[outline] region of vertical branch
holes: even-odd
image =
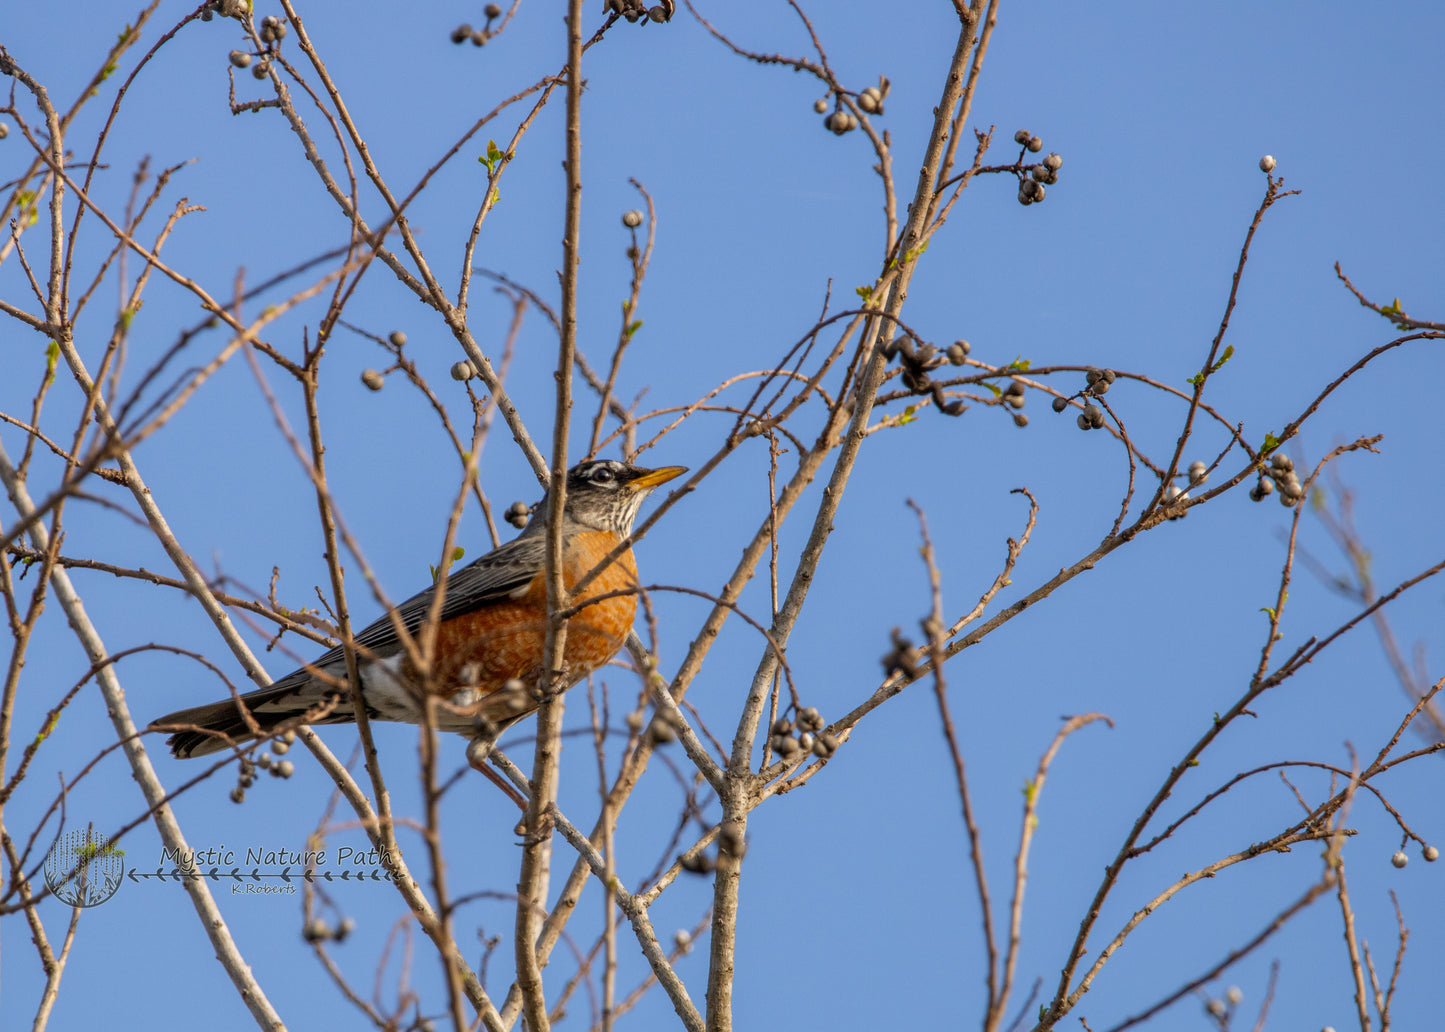
[[[602,1010],[600,1024],[601,1032],[612,1032],[616,1006],[617,943],[616,907],[611,890],[616,878],[614,850],[614,830],[613,810],[609,797],[606,763],[606,742],[608,731],[608,710],[605,688],[602,708],[599,713],[591,677],[588,681],[588,697],[597,767],[600,804],[599,821],[602,827],[602,855],[604,867],[603,892],[603,928],[604,966],[602,984]]]
[[[166,848],[189,853],[189,847],[141,742],[123,689],[108,658],[108,652],[63,568],[57,567],[51,571],[52,586],[71,627],[90,660],[97,667],[96,677],[113,725],[133,774],[154,814],[154,822]],[[217,955],[241,997],[261,1028],[284,1032],[285,1027],[240,952],[221,913],[203,879],[185,879],[184,886]],[[35,509],[24,484],[17,479],[15,469],[0,444],[0,476],[18,513],[32,523],[28,534],[37,550],[48,550],[48,534],[40,521],[31,519]]]
[[[1364,973],[1356,930],[1353,910],[1348,893],[1343,858],[1336,855],[1335,860],[1336,888],[1343,919],[1345,938],[1355,990],[1354,997],[1361,1032],[1370,1032],[1371,1024]]]
[[[74,940],[82,910],[81,906],[72,907],[72,914],[59,956],[49,958],[45,965],[47,977],[46,984],[32,1027],[32,1032],[42,1032],[47,1027],[52,1008],[58,995],[60,981]]]
[[[627,252],[632,266],[632,274],[629,298],[624,304],[622,322],[618,342],[614,350],[607,378],[601,389],[598,410],[593,422],[592,434],[587,455],[595,455],[600,445],[601,435],[606,416],[613,402],[613,393],[624,354],[638,326],[636,315],[643,278],[646,274],[654,246],[656,217],[653,200],[644,187],[635,179],[631,182],[642,195],[647,206],[647,240],[644,250],[638,250],[636,227],[630,227],[632,242]],[[632,425],[624,419],[624,425]],[[626,454],[632,454],[630,447]]]
[[[338,549],[336,522],[327,486],[319,412],[316,396],[321,348],[320,344],[309,356],[302,382],[307,417],[313,479],[325,545],[325,556],[330,576],[339,636],[343,644],[352,705],[363,750],[364,764],[371,781],[379,819],[378,832],[387,849],[393,854],[399,852],[392,822],[389,794],[382,776],[361,683],[357,654],[351,643],[352,635],[340,553]]]
[[[55,954],[38,913],[37,902],[31,893],[29,881],[25,874],[21,858],[8,834],[0,830],[0,842],[11,869],[10,881],[16,889],[31,932],[31,939],[36,948],[42,967],[46,974],[46,983],[32,1028],[36,1032],[45,1028],[57,994],[66,958],[74,938],[82,908],[75,906],[59,959]]]
[[[953,114],[961,102],[967,104],[981,68],[964,73],[976,39],[977,17],[963,18],[924,157],[902,242],[898,273],[885,289],[880,282],[868,304],[882,303],[886,316],[871,319],[860,342],[864,365],[855,391],[852,423],[842,438],[838,455],[789,590],[771,630],[772,641],[784,649],[810,587],[867,430],[868,420],[887,362],[880,337],[890,331],[902,309],[915,261],[906,257],[923,239],[934,192],[934,182],[947,148]],[[767,693],[777,666],[778,654],[770,645],[759,662],[734,738],[722,802],[724,812],[715,880],[707,1016],[709,1032],[731,1029],[731,989],[740,864],[746,828],[745,799],[752,740],[756,737]]]
[[[940,576],[925,514],[920,506],[909,498],[908,503],[918,517],[923,544],[922,552],[929,576],[931,600],[930,616],[924,623],[927,633],[941,722],[954,768],[963,817],[970,844],[970,864],[973,869],[979,902],[987,956],[985,1030],[995,1032],[1006,1000],[999,998],[999,958],[992,906],[981,847],[981,835],[975,818],[963,759],[948,701],[946,681],[943,672],[944,659],[944,622]]]
[[[523,1012],[530,1032],[547,1032],[550,1026],[541,977],[538,944],[549,886],[552,819],[549,815],[557,793],[562,713],[561,694],[569,679],[564,667],[568,625],[557,615],[567,606],[562,535],[566,493],[567,456],[577,325],[576,311],[582,181],[580,128],[582,36],[582,0],[569,0],[567,21],[568,53],[566,108],[566,203],[561,284],[561,335],[557,373],[556,402],[547,515],[545,568],[548,620],[539,688],[543,691],[538,710],[532,788],[524,817],[525,835],[519,883],[515,943],[518,987],[522,997]]]

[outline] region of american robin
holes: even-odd
[[[531,692],[541,671],[547,620],[544,517],[533,518],[520,536],[449,575],[435,638],[433,677],[422,677],[401,642],[389,614],[355,634],[362,690],[369,718],[423,724],[422,691],[427,690],[446,702],[434,707],[435,726],[490,743],[500,730],[538,708]],[[611,460],[581,462],[569,471],[562,521],[563,580],[569,590],[630,534],[641,503],[655,488],[687,471],[678,465],[651,470]],[[623,593],[588,606],[569,619],[564,658],[569,687],[616,655],[631,628],[636,610],[637,565],[630,547],[593,578],[571,605],[612,592]],[[342,647],[333,648],[313,663],[240,698],[263,734],[313,712],[307,723],[342,723],[355,721]],[[163,730],[192,725],[171,735],[167,742],[177,758],[208,755],[255,736],[232,698],[166,715],[150,726]],[[410,634],[418,634],[432,607],[434,586],[403,602],[395,612]]]

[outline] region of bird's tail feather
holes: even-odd
[[[287,678],[267,688],[240,696],[262,737],[289,723],[325,724],[352,720],[350,703],[333,690],[324,690],[313,681],[299,686]],[[216,753],[257,737],[234,699],[220,701],[177,711],[151,722],[152,729],[173,731],[166,743],[177,758],[190,758]]]

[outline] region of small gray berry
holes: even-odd
[[[1052,408],[1055,413],[1062,413],[1068,406],[1068,402],[1066,398],[1062,397],[1055,397],[1052,403]]]
[[[1027,146],[1031,139],[1031,135],[1028,130],[1020,129],[1014,135],[1014,141],[1020,145]]]
[[[460,44],[465,42],[471,37],[472,29],[470,25],[466,23],[462,23],[453,30],[450,36],[451,41],[455,44]]]
[[[1400,869],[1406,867],[1409,861],[1408,855],[1402,851],[1396,851],[1391,858],[1391,863],[1395,868]]]
[[[625,212],[622,217],[622,221],[625,227],[630,229],[639,227],[643,221],[643,215],[641,211],[634,209]]]
[[[239,69],[248,67],[252,61],[252,56],[248,53],[238,50],[232,50],[229,55],[230,64]]]
[[[1208,475],[1208,467],[1203,461],[1194,461],[1188,468],[1188,473],[1190,484],[1196,486],[1207,481]]]
[[[489,3],[484,8],[484,14],[488,20],[492,20],[500,16],[502,12],[500,5],[493,3]]]
[[[460,382],[464,382],[475,377],[476,373],[475,368],[471,362],[467,360],[455,362],[450,370],[450,374],[453,379]]]
[[[1272,172],[1276,166],[1276,161],[1274,157],[1270,155],[1265,155],[1259,160],[1259,169],[1267,174]]]
[[[1038,153],[1042,148],[1042,139],[1036,136],[1032,136],[1027,143],[1027,149],[1033,153]]]
[[[827,110],[827,102],[826,98],[820,98],[814,102],[813,109],[817,114],[824,114]]]
[[[1423,847],[1422,856],[1426,862],[1434,862],[1438,859],[1440,854],[1438,848],[1432,845]]]
[[[287,779],[291,777],[294,772],[294,765],[292,761],[284,760],[275,764],[272,768],[272,772],[279,777],[283,779]]]
[[[390,333],[388,339],[390,344],[397,348],[403,348],[407,342],[407,336],[403,331],[397,330]]]
[[[361,381],[371,391],[380,391],[384,386],[384,376],[376,370],[372,369],[367,369],[361,375]]]
[[[1043,161],[1044,166],[1052,172],[1056,172],[1060,170],[1062,166],[1062,159],[1060,155],[1056,153],[1050,153]]]

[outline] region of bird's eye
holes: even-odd
[[[615,473],[610,467],[604,466],[599,466],[592,472],[592,478],[595,483],[609,483],[615,480]]]

